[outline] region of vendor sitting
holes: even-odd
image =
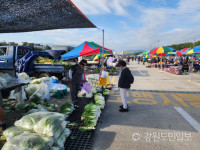
[[[186,60],[185,60],[182,66],[182,72],[183,72],[187,71],[188,73],[189,67],[189,66]]]

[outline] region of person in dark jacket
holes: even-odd
[[[80,85],[81,81],[84,82],[85,82],[84,71],[84,66],[87,65],[87,61],[86,60],[82,60],[78,63],[80,64],[77,64],[71,67],[71,69],[69,71],[69,80],[71,84],[70,88],[71,92],[71,95],[72,101],[75,103],[73,104],[78,103],[77,99],[78,99],[77,95],[79,90],[80,90]]]
[[[131,72],[127,66],[126,68],[126,62],[122,60],[119,61],[117,66],[121,68],[122,71],[121,72],[118,83],[118,87],[120,88],[120,94],[122,101],[123,105],[121,105],[119,111],[122,112],[128,112],[127,99],[126,94],[129,89],[130,89],[131,85],[134,81],[134,78]]]

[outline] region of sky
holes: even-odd
[[[77,46],[86,41],[93,41],[101,45],[103,44],[102,35],[102,29],[104,29],[104,46],[107,48],[120,51],[125,50],[148,50],[158,46],[164,46],[181,43],[192,42],[200,40],[200,0],[71,0],[99,29],[95,28],[75,29],[63,29],[21,33],[14,33],[0,34],[0,41],[13,42],[31,42],[43,44],[58,45],[66,45]]]

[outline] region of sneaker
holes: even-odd
[[[128,112],[128,108],[126,109],[123,108],[119,109],[119,112]]]
[[[123,105],[120,105],[119,108],[123,108]],[[128,108],[128,105],[127,106]]]

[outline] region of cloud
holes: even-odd
[[[133,0],[101,0],[72,0],[75,5],[84,13],[88,15],[96,15],[109,14],[113,13],[117,15],[128,15],[128,11],[127,13],[125,6],[126,7],[133,4],[131,3],[136,0]]]

